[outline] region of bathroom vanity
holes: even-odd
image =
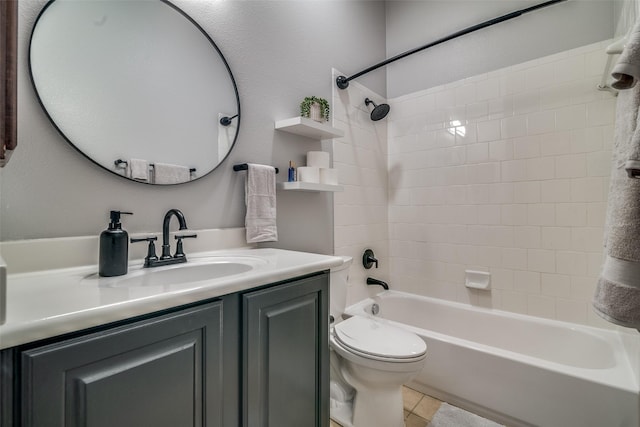
[[[189,284],[162,284],[154,291],[136,281],[135,289],[102,279],[102,286],[87,280],[87,268],[68,269],[50,274],[48,284],[37,283],[46,273],[20,275],[8,284],[8,322],[0,328],[0,361],[2,366],[0,388],[0,426],[90,426],[152,426],[157,427],[196,426],[329,426],[328,387],[328,269],[338,262],[334,257],[271,249],[250,249],[239,252],[264,259],[249,271]],[[11,298],[21,294],[11,286],[54,287],[65,280],[76,283],[66,289],[94,286],[87,295],[100,295],[103,302],[74,302],[58,309],[67,322],[60,322],[45,312],[43,318],[27,320],[19,301],[13,306]],[[92,326],[92,317],[111,318],[102,324]],[[38,334],[47,335],[35,340],[20,337],[34,337]],[[64,286],[58,286],[57,292],[66,292]],[[216,258],[209,253],[206,259]]]

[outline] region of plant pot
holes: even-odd
[[[318,122],[322,122],[326,121],[324,117],[322,115],[321,105],[315,102],[310,105],[310,111],[309,118],[313,120]]]

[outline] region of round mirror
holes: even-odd
[[[237,88],[229,66],[215,43],[198,24],[174,5],[163,0],[127,1],[99,0],[95,1],[51,0],[40,13],[31,36],[29,56],[31,78],[40,102],[51,121],[68,142],[96,164],[123,177],[151,184],[176,184],[200,178],[215,169],[228,155],[236,140],[240,122],[240,108]]]

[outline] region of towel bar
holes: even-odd
[[[114,161],[114,165],[117,167],[126,167],[128,163],[126,160],[118,159]],[[188,170],[192,173],[196,172],[197,169],[195,168],[191,168]],[[149,166],[150,170],[154,168],[154,164],[150,162]]]
[[[236,171],[241,171],[248,170],[248,164],[246,163],[242,163],[244,164],[237,164],[233,166],[233,170]],[[276,174],[280,173],[279,172],[279,170],[276,166],[275,171]]]

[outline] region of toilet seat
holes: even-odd
[[[426,344],[421,338],[410,332],[383,323],[376,319],[354,316],[335,325],[333,335],[337,342],[353,353],[370,359],[394,362],[412,362],[423,359],[426,355]]]

